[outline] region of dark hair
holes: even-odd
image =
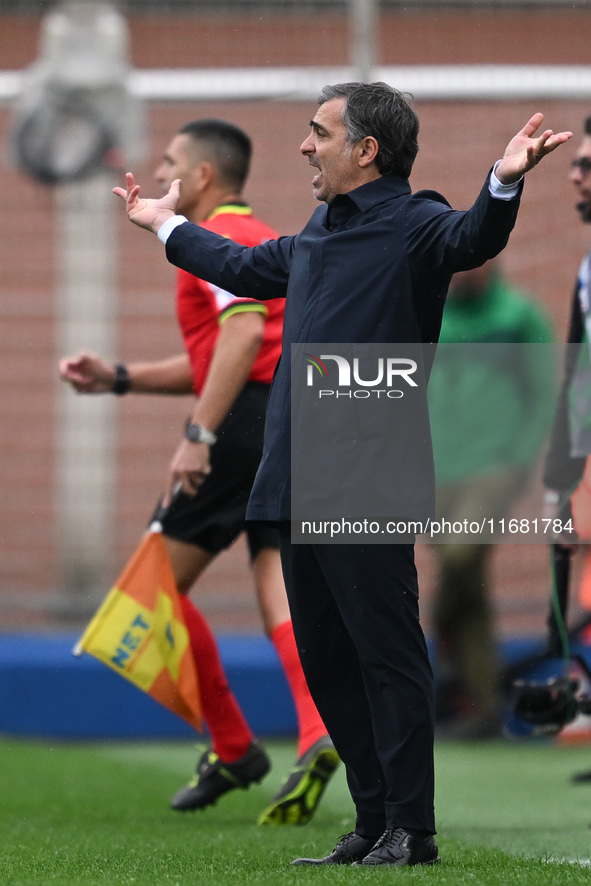
[[[207,159],[215,165],[223,182],[241,193],[248,176],[252,151],[251,139],[238,127],[226,121],[217,119],[199,119],[183,126],[177,133],[188,135],[208,152]]]
[[[588,116],[585,121],[584,124],[584,134],[588,136],[591,136],[591,116]]]
[[[352,82],[325,86],[318,97],[319,105],[336,98],[346,98],[346,104],[341,118],[345,127],[347,141],[353,144],[368,136],[374,137],[378,143],[379,149],[376,159],[376,165],[381,175],[397,172],[409,176],[419,148],[418,141],[419,121],[411,106],[413,98],[410,94],[403,93],[382,82],[370,83]]]

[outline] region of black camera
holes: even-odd
[[[553,677],[543,682],[518,679],[513,682],[509,702],[513,716],[528,725],[528,734],[532,736],[552,736],[557,734],[580,714],[591,714],[591,694],[589,690],[589,673],[583,662],[578,661],[568,674]]]

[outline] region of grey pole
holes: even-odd
[[[351,47],[351,63],[355,72],[355,78],[363,82],[371,82],[374,78],[374,74],[378,61],[377,32],[379,16],[379,0],[351,0],[350,13],[352,46]]]
[[[83,610],[94,604],[99,591],[106,592],[113,576],[113,532],[116,466],[116,431],[115,398],[110,395],[76,395],[69,385],[57,381],[56,471],[58,575],[67,608]],[[60,185],[57,190],[56,251],[57,262],[56,331],[56,351],[59,356],[76,354],[79,350],[88,350],[108,357],[116,354],[117,316],[115,269],[117,265],[116,202],[112,194],[113,176],[107,172],[100,172],[85,181]]]

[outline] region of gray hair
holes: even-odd
[[[336,98],[346,98],[342,118],[348,143],[354,144],[368,136],[375,137],[379,147],[375,163],[381,175],[396,173],[409,177],[419,148],[418,141],[419,121],[412,107],[412,95],[401,92],[382,82],[370,83],[351,82],[324,86],[318,98],[319,105]]]

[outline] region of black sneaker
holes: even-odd
[[[432,865],[440,862],[437,845],[432,836],[421,838],[413,837],[401,828],[388,828],[380,838],[369,853],[362,859],[354,862],[355,865],[373,866],[378,865],[401,866]]]
[[[175,794],[171,801],[171,808],[180,811],[201,809],[214,804],[218,798],[227,792],[237,788],[246,789],[250,784],[260,782],[271,768],[270,760],[261,746],[253,741],[245,755],[233,763],[224,763],[211,749],[207,749],[198,760],[195,774],[189,783]]]
[[[356,863],[363,859],[376,843],[375,838],[364,838],[353,831],[341,837],[331,854],[323,858],[318,859],[306,858],[299,858],[292,861],[292,865],[329,865],[336,864],[340,865]]]
[[[292,825],[300,825],[308,823],[314,815],[323,793],[340,760],[332,742],[328,736],[324,736],[319,739],[298,759],[274,798],[258,819],[257,824]]]

